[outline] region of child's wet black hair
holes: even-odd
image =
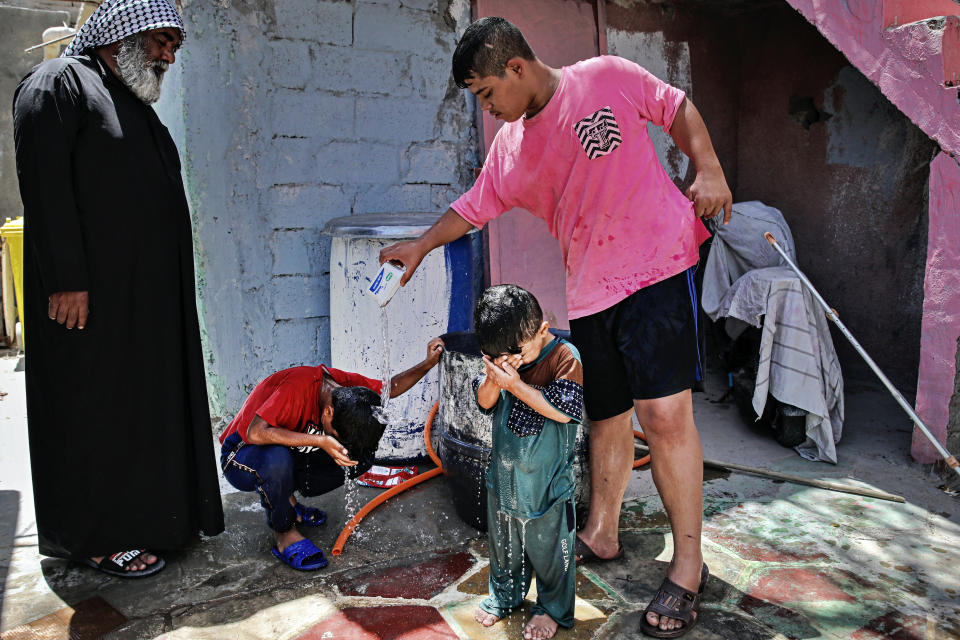
[[[369,466],[372,462],[385,427],[373,414],[374,407],[381,406],[380,396],[366,387],[355,386],[335,388],[332,392],[332,407],[334,412],[332,426],[337,432],[337,440],[348,450],[350,458],[359,462],[359,467]]]
[[[485,290],[478,301],[474,316],[475,332],[482,352],[493,358],[509,353],[519,353],[519,345],[533,337],[540,328],[543,318],[541,307],[535,297],[528,291],[516,285],[505,284],[491,287]]]
[[[472,23],[466,30],[458,43],[453,55],[452,70],[455,82],[461,88],[467,88],[466,81],[472,77],[504,76],[507,62],[511,59],[517,57],[528,60],[535,60],[535,55],[519,29],[502,17],[486,17]]]

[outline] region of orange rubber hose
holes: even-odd
[[[429,456],[436,466],[442,468],[442,463],[435,451],[432,445],[431,434],[432,423],[438,411],[439,404],[437,400],[430,411],[425,424],[424,432],[426,449]]]
[[[351,518],[338,537],[331,551],[332,555],[339,556],[342,552],[344,544],[359,522],[363,518],[375,508],[390,498],[415,485],[441,474],[443,470],[438,467],[409,479],[379,495],[369,502]]]
[[[424,481],[439,475],[443,472],[441,462],[433,449],[430,438],[432,423],[438,409],[438,402],[430,409],[424,430],[427,451],[430,457],[438,466],[405,481],[396,486],[391,488],[372,499],[351,518],[340,533],[331,551],[332,556],[340,556],[347,540],[361,520],[375,508],[390,498]]]
[[[637,459],[636,458],[633,464],[632,469],[636,469],[646,464],[650,461],[650,454],[648,453],[647,455]],[[646,442],[646,438],[642,431],[634,430],[634,436]]]

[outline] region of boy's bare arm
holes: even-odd
[[[353,466],[358,463],[350,459],[347,450],[341,443],[331,436],[323,434],[308,434],[275,427],[271,425],[257,414],[249,425],[245,439],[249,444],[258,445],[278,445],[290,447],[298,447],[302,446],[317,447],[327,452],[339,466]]]
[[[724,225],[729,222],[732,210],[732,195],[725,179],[723,171],[712,144],[708,131],[700,113],[690,100],[685,98],[675,116],[669,132],[675,143],[692,160],[697,176],[685,195],[694,203],[696,215],[706,219],[710,219],[722,212]]]
[[[427,350],[427,356],[423,361],[407,370],[395,375],[391,379],[391,391],[390,398],[394,398],[404,393],[420,380],[438,363],[444,348],[444,344],[441,338],[438,337],[433,339],[428,343]]]
[[[559,423],[566,423],[570,421],[570,417],[552,406],[546,399],[541,391],[523,382],[517,371],[510,362],[506,361],[495,363],[484,355],[484,360],[487,367],[487,381],[493,380],[494,384],[510,392],[518,399],[544,417]]]
[[[453,241],[461,237],[471,230],[473,226],[450,208],[422,235],[416,239],[402,242],[386,247],[380,251],[379,258],[381,264],[387,261],[401,262],[405,268],[405,272],[401,279],[401,285],[405,285],[426,255],[435,248]]]

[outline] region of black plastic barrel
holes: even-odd
[[[492,419],[480,412],[474,396],[473,381],[483,370],[483,364],[476,336],[471,332],[455,332],[442,335],[446,348],[439,365],[439,406],[433,430],[437,437],[437,452],[452,488],[456,513],[465,522],[482,531],[487,530],[485,477],[492,443]],[[586,510],[589,500],[588,424],[579,427],[575,448],[576,501],[579,512]]]

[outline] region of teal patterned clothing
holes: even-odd
[[[531,608],[532,615],[547,614],[563,627],[572,627],[575,596],[575,569],[573,556],[576,528],[573,503],[575,483],[573,467],[577,429],[583,418],[582,370],[579,353],[573,345],[558,337],[543,348],[535,361],[517,370],[522,380],[540,391],[551,406],[568,416],[569,422],[561,423],[548,419],[503,389],[496,404],[484,413],[493,414],[493,445],[486,477],[490,566],[489,595],[479,606],[501,619],[523,601],[534,572],[537,577],[537,603]],[[475,390],[482,381],[482,375],[474,382]]]

